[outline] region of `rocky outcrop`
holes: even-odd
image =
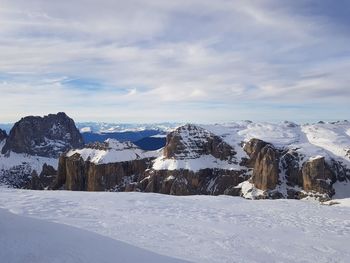
[[[244,144],[243,148],[248,158],[244,158],[244,153],[240,152],[239,156],[242,160],[238,159],[235,148],[231,145],[224,141],[224,137],[220,137],[198,126],[189,124],[180,127],[168,134],[165,146],[161,152],[146,152],[129,142],[120,142],[110,139],[102,143],[87,144],[84,148],[71,150],[60,156],[57,176],[54,184],[49,186],[55,189],[60,189],[90,191],[138,191],[177,195],[191,195],[195,194],[214,195],[226,194],[231,195],[242,195],[252,199],[273,198],[293,198],[300,199],[306,196],[313,196],[325,200],[334,195],[333,182],[350,180],[350,171],[342,162],[321,156],[315,157],[297,147],[293,148],[289,146],[279,148],[270,143],[257,139],[252,139]],[[42,179],[46,176],[32,174],[31,188],[47,188]],[[44,168],[48,175],[53,172],[49,167]],[[295,124],[287,124],[288,128],[295,128]]]
[[[37,190],[52,189],[53,186],[55,182],[57,175],[57,171],[52,166],[48,165],[45,163],[42,168],[41,173],[38,175],[36,171],[37,170],[33,170],[30,177],[28,177],[28,181],[25,185],[24,188],[33,190]]]
[[[7,139],[7,135],[6,131],[5,131],[1,129],[0,130],[0,142],[4,140],[5,139]]]
[[[124,191],[127,185],[137,180],[145,171],[150,165],[151,157],[142,156],[142,151],[135,146],[128,142],[120,143],[114,140],[107,141],[109,142],[88,145],[91,148],[85,148],[80,151],[72,151],[73,154],[68,153],[60,156],[59,161],[57,177],[54,189],[58,189],[62,188],[67,190],[82,191],[100,191],[113,190]],[[100,160],[95,162],[96,156],[100,156],[105,154],[105,158],[111,161],[105,162]],[[124,159],[117,159],[123,154],[131,156],[128,160]],[[85,159],[81,156],[87,153],[92,155]],[[114,163],[110,158],[115,157]]]
[[[303,190],[308,192],[312,191],[317,192],[323,194],[325,193],[330,195],[330,196],[334,194],[332,189],[333,175],[334,175],[329,169],[325,161],[325,157],[320,157],[313,158],[309,161],[305,162],[302,168],[302,172]]]
[[[323,156],[318,156],[313,158],[309,158],[292,149],[277,149],[272,145],[266,142],[256,139],[252,139],[244,145],[244,149],[250,157],[246,164],[253,169],[253,174],[249,181],[257,188],[265,191],[265,197],[279,198],[283,197],[288,198],[300,198],[304,197],[310,193],[314,196],[330,197],[334,194],[334,190],[331,185],[338,180],[340,181],[348,179],[347,170],[338,162],[330,159],[328,164]]]
[[[155,158],[139,149],[134,145],[126,142],[122,143],[113,140],[109,140],[104,143],[92,144],[83,149],[77,151],[73,150],[61,156],[59,160],[58,175],[54,189],[98,191],[112,190],[123,191],[139,191],[178,195],[201,194],[223,194],[229,187],[234,186],[247,179],[246,173],[247,169],[237,170],[221,168],[205,168],[205,162],[203,168],[195,170],[188,169],[158,170],[152,168],[152,162]],[[167,142],[161,157],[163,161],[171,160],[192,161],[207,155],[218,161],[224,161],[228,165],[237,166],[234,149],[219,137],[199,127],[192,125],[185,125],[170,133],[167,138]],[[131,156],[130,160],[117,160],[121,156]]]
[[[212,195],[217,195],[224,194],[230,187],[235,186],[242,182],[248,178],[245,174],[246,170],[239,171],[219,169],[202,169],[198,171],[192,171],[183,169],[170,171],[170,170],[159,170],[148,169],[139,180],[137,187],[140,191],[151,192],[174,195],[191,195],[195,194]]]
[[[146,171],[140,181],[138,187],[141,191],[161,193],[175,195],[203,194],[216,195],[223,194],[229,188],[237,185],[247,179],[247,168],[238,166],[238,160],[236,160],[236,152],[233,147],[226,143],[223,139],[200,127],[191,124],[187,124],[176,129],[167,135],[166,145],[163,150],[163,154],[156,160],[152,168]],[[205,155],[209,159],[202,160]],[[167,163],[172,163],[168,169]],[[222,162],[222,166],[217,165]]]
[[[181,159],[194,159],[204,155],[211,155],[216,158],[220,160],[232,160],[236,153],[232,147],[222,140],[223,139],[198,126],[188,124],[178,128],[174,131],[168,134],[166,141],[166,145],[163,151],[164,157],[168,159],[172,158]]]
[[[3,155],[4,153],[11,151],[18,153],[25,153],[31,155],[56,158],[61,154],[69,149],[82,147],[83,143],[82,137],[75,125],[74,121],[64,113],[59,113],[57,114],[49,114],[48,116],[38,117],[31,116],[23,118],[15,124],[10,133],[2,150]]]
[[[249,166],[253,168],[253,174],[251,180],[254,185],[258,188],[262,190],[270,190],[275,189],[278,183],[279,177],[279,154],[277,150],[270,144],[257,139],[253,139],[243,146],[250,158],[249,163],[248,161]]]

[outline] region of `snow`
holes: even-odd
[[[277,147],[296,151],[301,154],[300,166],[306,161],[318,158],[323,157],[327,160],[334,159],[350,167],[350,123],[346,121],[342,122],[298,125],[294,123],[286,121],[279,123],[266,123],[268,122],[255,123],[247,121],[219,124],[197,125],[191,129],[184,128],[179,130],[182,139],[181,141],[189,150],[185,156],[178,156],[173,159],[167,159],[160,155],[154,162],[153,169],[158,170],[169,169],[167,170],[183,169],[187,169],[196,171],[207,168],[220,168],[234,170],[243,169],[238,165],[227,162],[218,160],[211,156],[200,156],[195,152],[195,147],[208,136],[216,135],[221,137],[227,143],[232,146],[237,153],[234,158],[239,161],[243,158],[248,158],[242,146],[242,142],[246,142],[253,138],[261,139],[272,144]],[[196,141],[192,138],[196,134]]]
[[[152,138],[165,138],[168,136],[165,134],[156,134],[158,135],[149,136]]]
[[[235,157],[230,160],[221,160],[211,155],[205,155],[201,153],[203,145],[207,144],[209,139],[216,136],[208,130],[202,127],[189,124],[185,125],[180,127],[174,131],[175,134],[184,148],[174,154],[174,157],[168,158],[162,155],[154,160],[152,168],[155,170],[177,170],[184,169],[193,171],[197,171],[201,169],[211,168],[215,168],[231,170],[240,170],[245,169],[239,165]]]
[[[28,165],[33,169],[31,170],[35,170],[39,173],[41,172],[42,168],[42,167],[45,163],[52,166],[56,169],[57,169],[58,165],[58,159],[52,158],[42,157],[38,156],[34,156],[26,154],[22,154],[11,152],[5,155],[0,153],[0,171],[3,170],[9,170],[13,167],[15,166],[19,166],[24,164]]]
[[[135,145],[130,142],[120,142],[114,139],[108,139],[105,141],[109,147],[106,149],[101,149],[87,148],[71,150],[65,155],[69,157],[75,154],[79,154],[84,161],[90,160],[89,161],[96,164],[102,164],[118,162],[122,162],[147,158],[153,157],[158,154],[158,152],[150,151],[144,151],[139,148]]]
[[[3,212],[0,213],[0,247],[4,248],[9,241],[20,248],[17,252],[18,257],[38,244],[38,249],[33,249],[37,256],[43,256],[42,262],[51,262],[58,255],[58,262],[64,262],[65,256],[72,257],[73,262],[91,262],[102,262],[102,258],[108,262],[109,256],[115,255],[113,250],[121,252],[114,258],[115,262],[129,262],[119,260],[123,250],[120,243],[113,243],[111,239],[128,243],[133,247],[125,247],[128,257],[140,251],[134,247],[142,248],[159,254],[201,263],[254,262],[347,262],[350,257],[348,246],[350,239],[350,208],[339,205],[328,206],[307,201],[289,200],[264,200],[254,201],[228,196],[174,196],[146,193],[77,192],[59,191],[37,191],[6,189],[0,189],[0,207],[20,216],[19,218]],[[12,251],[0,249],[1,260]],[[55,224],[62,224],[79,228],[81,231],[63,226]],[[28,219],[23,216],[44,220],[40,221]],[[44,258],[52,253],[53,257],[48,260]],[[145,258],[133,262],[147,262]],[[44,223],[54,221],[55,225]],[[29,262],[30,256],[27,256],[25,262]],[[96,255],[101,256],[96,261]]]
[[[209,168],[217,168],[229,170],[241,170],[244,168],[230,161],[221,160],[216,158],[211,155],[203,155],[199,157],[191,159],[177,159],[173,158],[169,159],[162,156],[159,157],[154,160],[152,168],[155,170],[178,170],[182,169],[194,171],[198,171],[202,169]]]
[[[0,247],[0,257],[4,262],[9,263],[21,262],[32,263],[60,262],[73,263],[81,262],[84,263],[94,263],[99,262],[103,263],[114,262],[132,263],[137,262],[146,262],[151,263],[155,262],[176,263],[185,262],[186,261],[174,259],[156,254],[110,238],[106,237],[81,229],[59,224],[12,214],[0,208]]]
[[[350,136],[348,132],[350,125],[348,122],[341,122],[337,123],[326,123],[322,124],[306,125],[301,128],[305,133],[309,141],[309,142],[326,150],[339,157],[344,158],[350,161],[350,156],[345,157],[347,152],[350,148]]]
[[[262,196],[264,195],[264,191],[257,188],[251,183],[249,181],[245,181],[241,183],[236,187],[240,187],[241,189],[242,195],[244,198],[253,200],[260,196]]]
[[[246,142],[253,138],[260,139],[273,144],[275,147],[292,149],[296,150],[308,159],[317,156],[324,156],[327,160],[332,158],[342,162],[350,167],[350,156],[349,152],[350,148],[350,122],[345,121],[341,122],[325,123],[298,125],[290,122],[274,123],[261,122],[255,123],[247,121],[243,122],[210,125],[200,125],[204,128],[223,138],[229,144],[234,147],[237,152],[237,160],[247,156],[240,146],[242,142]]]
[[[80,133],[88,133],[92,132],[92,128],[90,127],[83,127],[81,128],[80,129]]]
[[[181,125],[178,123],[151,123],[147,124],[117,123],[94,122],[79,122],[75,124],[79,128],[81,132],[107,133],[122,132],[134,132],[148,130],[158,130],[168,132]]]
[[[333,188],[335,189],[335,194],[332,198],[332,200],[327,203],[332,203],[339,204],[343,206],[348,206],[350,209],[350,182],[345,181],[343,182],[339,182],[339,181],[333,184]]]

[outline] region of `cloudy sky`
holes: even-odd
[[[143,122],[176,121],[209,122],[222,122],[246,119],[272,121],[288,119],[299,122],[318,120],[350,119],[350,1],[344,0],[289,0],[178,0],[174,1],[154,0],[62,0],[58,1],[36,0],[0,0],[0,122],[13,122],[26,115],[39,115],[64,111],[78,121]]]

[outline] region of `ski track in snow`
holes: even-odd
[[[236,197],[222,196],[191,196],[183,197],[144,193],[73,192],[61,191],[37,191],[6,189],[0,189],[0,208],[5,208],[16,214],[38,218],[53,222],[69,225],[94,232],[107,237],[125,242],[160,254],[184,259],[194,262],[208,263],[237,262],[348,262],[350,251],[348,247],[350,240],[350,207],[327,206],[312,202],[291,200],[269,200],[251,201]]]

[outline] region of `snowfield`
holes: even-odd
[[[15,215],[0,209],[0,243],[1,245],[0,256],[3,262],[10,263],[15,262],[38,263],[56,262],[77,263],[75,262],[88,263],[98,263],[119,262],[128,263],[141,262],[152,263],[156,262],[173,263],[185,263],[185,261],[170,258],[153,253],[124,243],[119,241],[96,234],[91,232],[61,224],[57,224],[31,218]]]
[[[144,259],[133,262],[175,262],[172,258],[178,258],[192,262],[208,263],[237,262],[348,262],[350,255],[349,245],[350,241],[350,207],[336,205],[332,206],[323,205],[317,202],[290,200],[268,200],[252,201],[237,197],[223,196],[173,196],[145,193],[76,192],[60,191],[37,191],[8,189],[2,188],[0,192],[0,207],[20,216],[16,216],[0,209],[0,258],[8,262],[25,262],[20,260],[27,250],[42,259],[34,262],[43,262],[48,253],[60,254],[61,258],[58,262],[132,262],[121,259],[122,255],[138,257],[134,253],[144,253]],[[155,255],[138,249],[138,247],[156,253]],[[22,248],[18,253],[10,248]],[[32,249],[36,244],[40,245],[36,251]],[[170,258],[159,259],[159,254]],[[71,261],[63,260],[67,256]],[[127,242],[129,246],[118,241]],[[93,261],[97,256],[99,261]]]
[[[104,150],[88,148],[79,149],[71,150],[65,155],[69,157],[75,154],[79,154],[84,161],[88,160],[93,163],[98,164],[104,164],[118,162],[122,162],[141,159],[159,156],[159,151],[144,151],[139,148],[131,142],[120,142],[114,139],[108,139],[104,142],[108,145],[108,149]]]

